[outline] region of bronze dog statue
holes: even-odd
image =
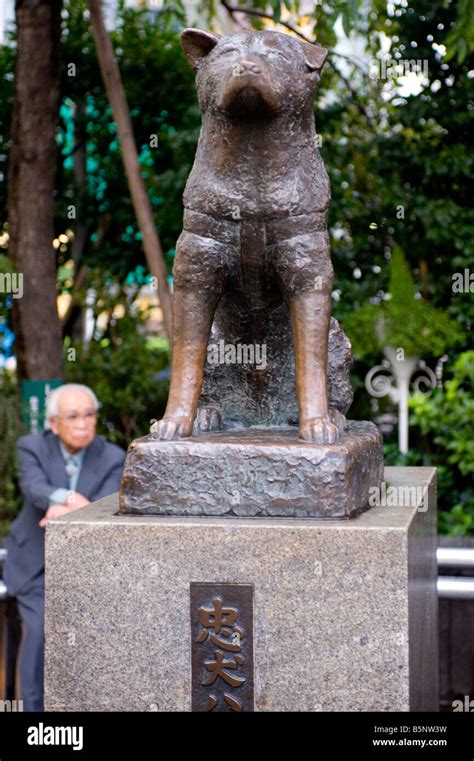
[[[167,440],[190,436],[194,432],[235,425],[298,423],[301,438],[319,444],[335,444],[345,424],[344,415],[352,399],[348,377],[351,355],[348,341],[331,315],[332,269],[327,228],[327,211],[330,199],[329,180],[317,147],[313,103],[327,51],[319,45],[301,42],[293,36],[272,32],[241,31],[222,36],[195,29],[185,29],[181,38],[188,62],[197,71],[196,82],[202,117],[202,127],[194,165],[184,192],[184,227],[177,243],[174,270],[172,379],[165,416],[151,427],[152,436]],[[212,327],[214,339],[233,344],[238,341],[268,348],[268,367],[244,365],[209,367],[205,359]],[[334,349],[329,355],[329,390],[328,385],[328,338]]]

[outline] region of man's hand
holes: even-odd
[[[39,526],[44,528],[47,522],[52,519],[59,517],[79,508],[90,504],[89,500],[78,492],[69,492],[66,505],[60,504],[56,504],[50,505],[45,514],[39,523]]]
[[[57,518],[70,512],[70,508],[66,505],[54,504],[49,507],[43,517],[39,522],[39,526],[44,528],[47,522],[52,519]]]

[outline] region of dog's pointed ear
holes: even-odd
[[[218,43],[219,39],[219,35],[209,32],[193,28],[186,28],[181,35],[181,43],[188,62],[193,69],[198,69],[204,59]]]
[[[320,72],[322,69],[328,55],[328,50],[316,43],[311,43],[301,42],[305,57],[305,63],[309,71],[313,72],[315,71]]]

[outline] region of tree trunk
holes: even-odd
[[[46,380],[63,377],[62,332],[56,304],[56,256],[52,245],[53,237],[54,202],[53,196],[56,149],[56,132],[59,104],[59,61],[60,27],[62,0],[16,0],[17,46],[16,73],[8,188],[9,255],[23,282],[23,295],[13,299],[13,323],[18,372],[19,379]]]
[[[112,44],[103,21],[100,0],[87,0],[87,5],[90,12],[92,29],[99,63],[107,94],[117,128],[121,148],[121,152],[135,213],[142,235],[144,252],[150,272],[157,280],[157,289],[164,320],[164,328],[171,341],[172,325],[171,300],[167,280],[166,266],[153,215],[152,209],[141,172],[126,98]]]

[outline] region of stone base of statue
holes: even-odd
[[[380,493],[371,495],[377,504],[348,521],[251,517],[125,515],[118,513],[117,494],[48,523],[46,534],[46,625],[45,704],[48,711],[420,711],[437,711],[438,700],[435,472],[427,468],[387,468]]]
[[[383,453],[380,433],[372,422],[351,421],[336,445],[318,445],[299,440],[297,427],[256,427],[210,433],[176,441],[161,441],[151,436],[135,440],[129,447],[121,487],[119,508],[121,513],[173,515],[216,515],[331,518],[349,518],[368,507],[371,489],[380,487],[383,477]]]

